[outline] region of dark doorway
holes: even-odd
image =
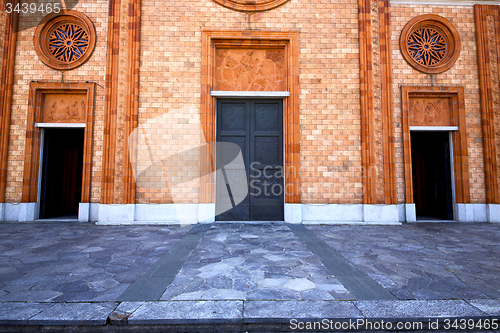
[[[417,219],[432,219],[453,220],[453,209],[450,156],[450,141],[448,132],[411,132],[411,152],[412,158],[413,190]]]
[[[77,218],[78,214],[78,209],[81,198],[83,161],[84,133],[84,129],[45,129],[44,138],[41,191],[40,214],[40,219],[55,218]]]
[[[216,190],[216,211],[221,211],[217,208],[218,202],[223,201],[222,197],[227,193],[231,198],[231,203],[235,203],[232,208],[216,216],[216,220],[221,221],[284,221],[284,194],[283,145],[283,100],[223,100],[219,99],[217,103],[217,142],[230,142],[239,146],[244,160],[245,168],[247,172],[247,182],[248,194],[239,204],[234,200],[229,177],[224,173],[224,182],[217,181]],[[217,170],[224,166],[218,150],[217,155]]]

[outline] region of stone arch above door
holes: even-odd
[[[227,8],[238,11],[251,12],[271,10],[289,1],[290,0],[212,0],[216,3]]]

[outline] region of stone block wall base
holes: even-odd
[[[182,224],[211,223],[215,222],[215,204],[115,204],[79,203],[78,222],[95,222],[99,225],[161,224]],[[415,204],[379,205],[351,204],[284,204],[284,222],[295,224],[345,224],[368,225],[399,225],[404,222],[410,223],[419,222],[416,218]],[[454,221],[461,222],[483,222],[500,223],[500,204],[454,204]],[[0,203],[0,221],[13,222],[30,222],[38,219],[37,203]]]

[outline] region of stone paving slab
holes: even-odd
[[[166,302],[146,302],[131,314],[128,320],[128,325],[155,324],[181,324],[204,323],[208,324],[225,323],[238,323],[242,321],[243,315],[243,302],[239,301],[168,301]]]
[[[116,308],[117,304],[112,302],[106,303],[57,303],[28,320],[30,325],[105,325],[108,317],[112,312]]]
[[[476,223],[419,223],[400,226],[365,226],[359,227],[331,225],[312,225],[307,227],[321,239],[398,298],[403,300],[416,299],[434,300],[443,299],[500,299],[500,224]]]
[[[329,270],[342,284],[348,291],[358,299],[367,300],[396,300],[397,298],[386,290],[369,276],[343,257],[342,255],[330,247],[313,233],[303,225],[297,224],[286,224],[300,239],[321,261]]]
[[[158,300],[162,295],[185,263],[188,258],[201,240],[210,226],[209,224],[198,224],[191,228],[186,235],[182,238],[164,255],[155,263],[121,295],[117,299],[117,301],[149,301]]]
[[[467,318],[490,317],[486,313],[469,304],[462,300],[437,300],[431,301],[413,300],[399,301],[353,301],[354,305],[360,310],[364,317],[369,318],[374,318],[394,321],[403,318],[408,321],[419,320],[430,318]]]
[[[15,302],[0,302],[0,325],[24,325],[28,324],[28,320],[43,311],[53,306],[53,304],[47,303],[37,303]]]
[[[2,223],[0,231],[0,301],[57,302],[86,302],[113,301],[121,294],[190,230],[192,226],[104,226],[67,222],[26,224],[18,223]]]
[[[162,296],[160,300],[351,300],[355,298],[285,224],[229,224],[214,224],[194,251]]]
[[[493,316],[500,316],[500,300],[469,300],[468,303],[486,313]]]
[[[244,301],[244,321],[247,323],[289,323],[291,318],[299,320],[321,320],[325,318],[334,319],[354,319],[363,318],[361,312],[356,308],[352,302],[326,301]]]

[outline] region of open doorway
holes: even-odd
[[[84,140],[84,130],[76,128],[66,129],[44,129],[42,172],[40,207],[40,219],[54,218],[65,219],[74,219],[78,218],[78,210],[81,199],[82,185],[83,156]]]
[[[453,220],[452,173],[450,160],[450,139],[449,132],[426,131],[424,132],[411,132],[412,178],[413,176],[413,191],[416,210],[417,220]]]

